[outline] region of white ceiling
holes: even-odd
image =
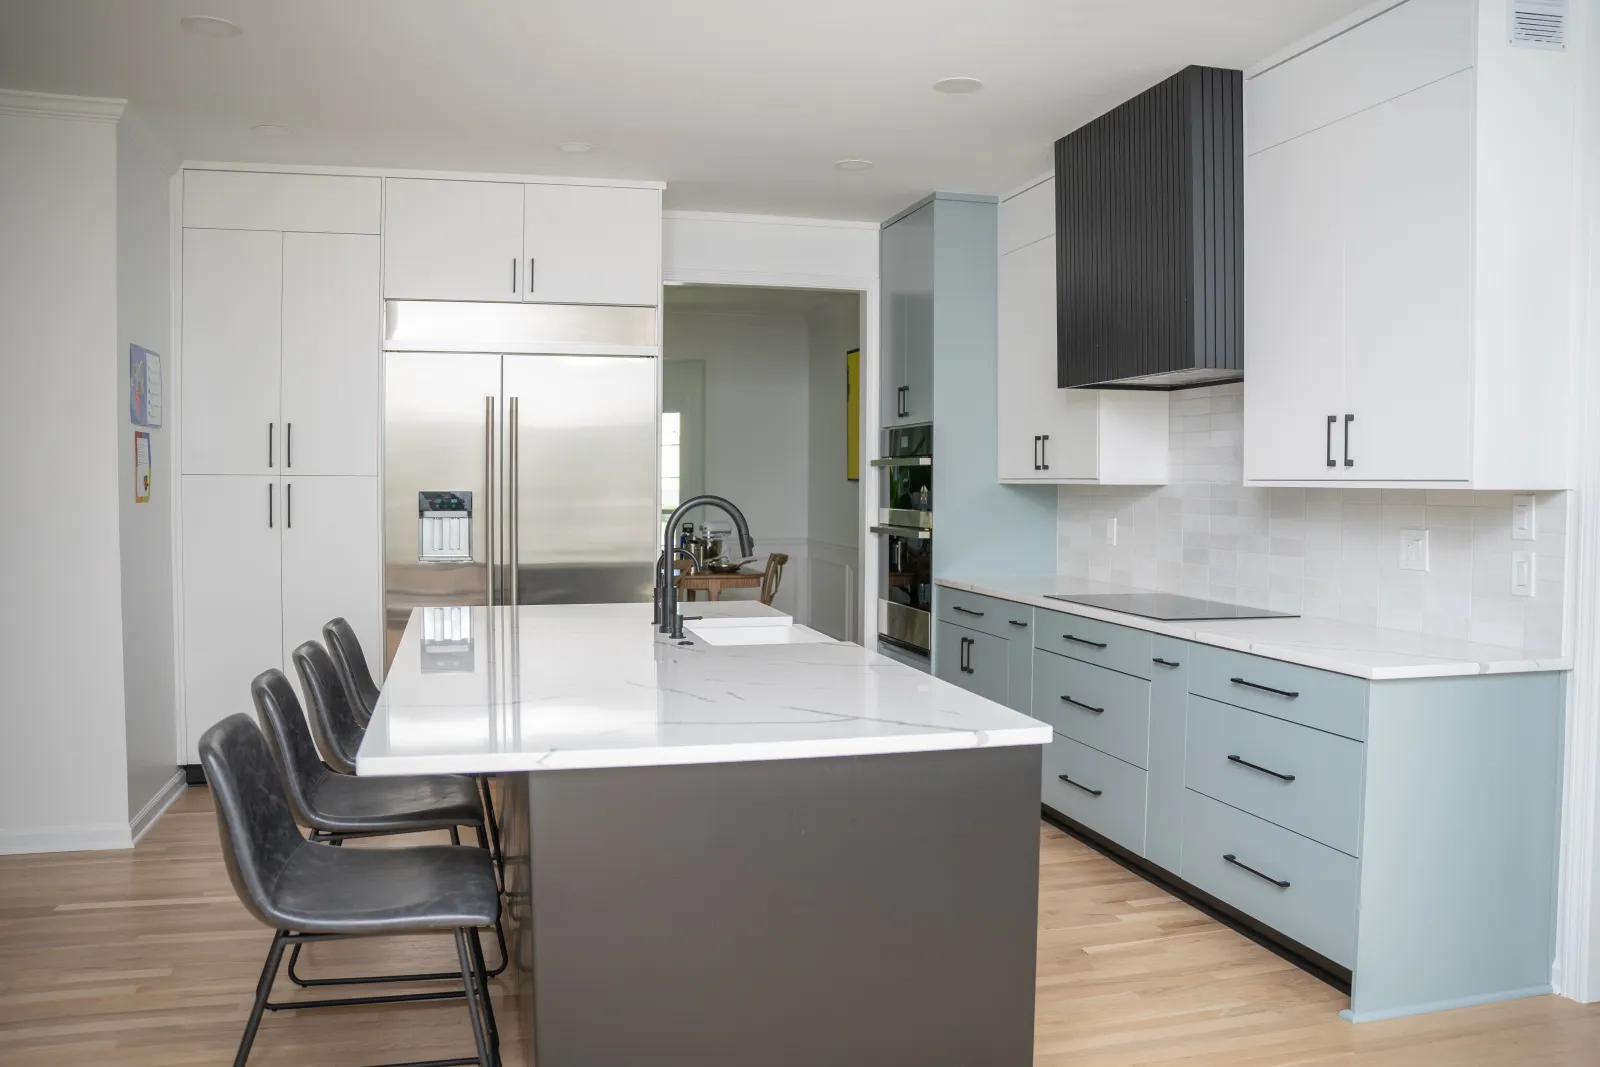
[[[668,207],[879,220],[933,189],[998,194],[1050,168],[1052,140],[1189,63],[1243,68],[1363,5],[1367,0],[0,0],[0,87],[128,98],[183,158],[665,179]],[[179,30],[180,15],[229,17],[247,30],[237,38],[210,41]],[[957,75],[980,77],[987,87],[968,97],[934,93],[933,81]],[[844,157],[874,160],[870,172],[841,172],[832,165]],[[269,140],[249,132],[250,125],[288,126],[293,135]],[[595,144],[589,155],[562,154],[556,145],[571,139]]]

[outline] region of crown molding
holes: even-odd
[[[0,114],[7,114],[80,121],[115,123],[119,121],[128,101],[121,99],[61,95],[14,90],[0,89]]]

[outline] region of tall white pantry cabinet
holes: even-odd
[[[293,674],[290,653],[336,615],[349,619],[371,657],[381,635],[378,512],[379,379],[381,343],[380,178],[189,170],[184,176],[180,361],[179,365],[184,736],[188,762],[196,762],[198,738],[211,724],[236,711],[252,711],[248,680],[272,666]]]

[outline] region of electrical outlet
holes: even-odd
[[[1512,499],[1512,539],[1528,541],[1536,540],[1536,510],[1535,497],[1531,495],[1515,495]]]
[[[1523,550],[1511,553],[1512,575],[1511,592],[1513,596],[1533,597],[1535,582],[1535,557],[1532,551]]]
[[[1106,526],[1106,543],[1111,546],[1117,545],[1118,527],[1118,519],[1114,516],[1107,519]]]
[[[1403,529],[1400,533],[1400,556],[1399,565],[1402,570],[1427,571],[1429,560],[1429,534],[1427,530]]]

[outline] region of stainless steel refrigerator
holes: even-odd
[[[653,354],[655,309],[391,302],[386,306],[385,377],[385,665],[391,658],[413,608],[420,606],[625,602],[649,600],[658,538],[658,366]],[[588,355],[518,352],[517,348],[559,349],[563,343]]]

